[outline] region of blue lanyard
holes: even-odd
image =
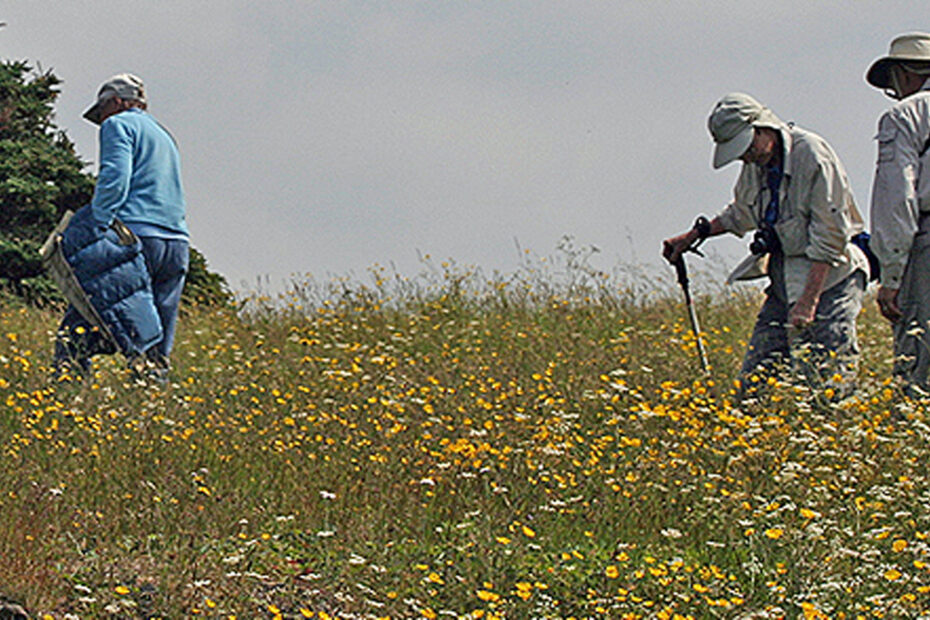
[[[766,183],[770,193],[770,198],[765,210],[763,218],[764,222],[773,226],[778,218],[779,200],[779,190],[783,175],[783,166],[780,164],[776,166],[766,167]]]

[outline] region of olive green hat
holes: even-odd
[[[715,144],[713,156],[713,168],[718,169],[742,156],[747,150],[752,142],[756,126],[780,127],[781,121],[766,107],[749,95],[739,92],[726,94],[715,106],[708,120],[708,127]]]

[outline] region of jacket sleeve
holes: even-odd
[[[758,227],[754,214],[754,205],[757,199],[758,193],[757,185],[754,181],[750,165],[744,164],[734,189],[734,199],[722,209],[716,216],[725,230],[740,237],[746,233]]]
[[[100,163],[98,177],[91,205],[92,216],[95,222],[101,226],[109,226],[128,197],[132,170],[133,139],[128,127],[114,116],[106,120],[101,126],[99,137]]]
[[[882,116],[879,123],[877,165],[872,189],[871,222],[874,251],[881,264],[881,284],[890,288],[900,288],[901,280],[913,241],[918,228],[919,208],[917,193],[917,182],[919,171],[919,155],[906,122],[896,116],[893,109]]]
[[[826,154],[819,154],[810,181],[810,188],[807,198],[810,214],[807,234],[808,244],[805,253],[810,260],[837,266],[843,259],[848,241],[855,233],[854,226],[847,198],[850,194],[845,172],[837,159]]]

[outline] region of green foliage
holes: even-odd
[[[38,306],[61,300],[55,287],[45,275],[38,254],[38,248],[66,210],[75,211],[92,200],[95,179],[86,169],[87,164],[78,157],[73,144],[54,122],[54,104],[58,96],[60,80],[50,71],[37,71],[23,61],[0,62],[0,205],[0,286]],[[183,301],[202,305],[225,304],[231,299],[223,276],[209,271],[202,255],[192,247],[190,271]]]
[[[57,88],[60,81],[51,71],[35,72],[25,61],[0,62],[0,202],[4,206],[0,211],[0,277],[8,287],[17,292],[43,290],[49,287],[22,285],[23,280],[41,277],[42,267],[37,254],[38,247],[66,209],[75,210],[89,201],[93,191],[93,178],[84,171],[86,164],[77,157],[72,143],[54,124],[54,104],[59,92]]]
[[[232,300],[232,295],[223,276],[208,269],[206,258],[195,248],[191,246],[188,272],[182,297],[183,306],[199,305],[207,306],[228,305]]]

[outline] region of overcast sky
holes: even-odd
[[[749,92],[780,116],[825,136],[845,162],[860,209],[867,216],[875,149],[872,139],[878,116],[891,102],[864,82],[864,71],[898,33],[930,29],[926,1],[565,1],[322,2],[161,0],[157,2],[95,0],[91,2],[0,2],[2,56],[51,68],[63,80],[56,118],[96,173],[96,128],[80,118],[103,80],[115,73],[134,72],[146,82],[151,112],[173,132],[180,144],[192,242],[237,290],[253,286],[259,276],[278,283],[295,274],[364,276],[368,266],[393,264],[405,276],[421,271],[420,254],[492,270],[513,271],[519,260],[515,242],[535,255],[552,255],[564,234],[601,250],[593,264],[608,271],[625,262],[657,263],[661,239],[689,227],[698,213],[714,214],[729,199],[738,164],[713,172],[706,117],[715,102],[728,91]],[[747,240],[714,242],[719,251],[739,259]]]

